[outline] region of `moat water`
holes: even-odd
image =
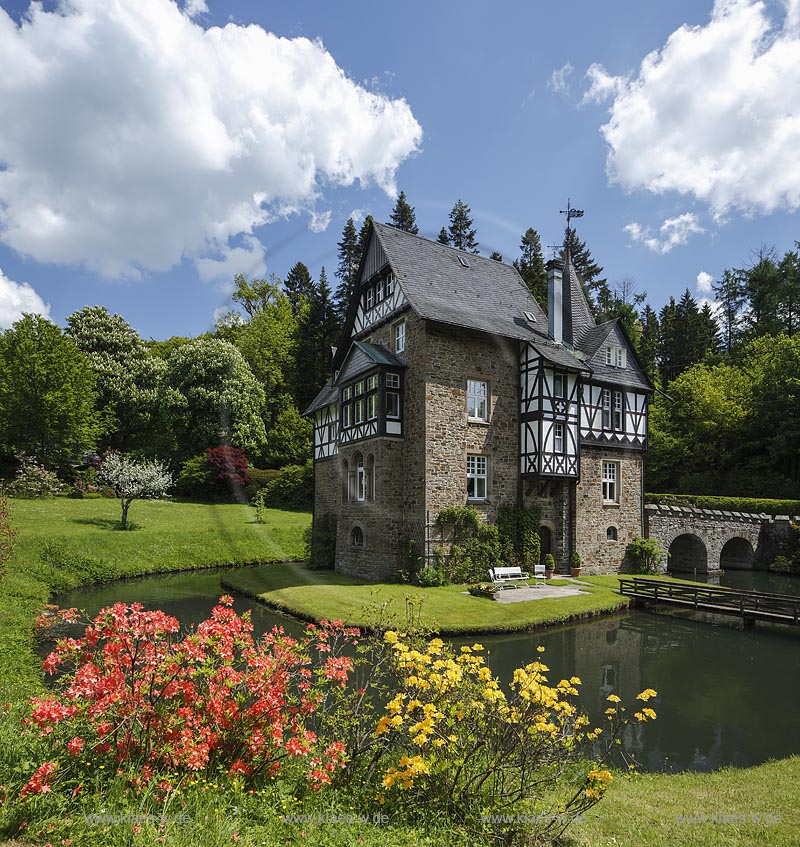
[[[660,694],[652,704],[658,713],[657,721],[629,728],[623,739],[625,752],[636,759],[643,771],[711,770],[728,765],[746,767],[800,752],[800,630],[761,627],[737,628],[735,620],[714,625],[686,619],[635,611],[534,633],[459,638],[458,644],[480,641],[489,652],[489,665],[506,682],[515,668],[535,658],[537,645],[544,646],[551,681],[576,675],[582,679],[581,705],[595,721],[601,721],[608,694],[618,694],[630,706],[643,688],[655,688]],[[140,602],[149,608],[161,608],[188,626],[205,619],[223,590],[219,580],[231,571],[218,569],[148,577],[73,591],[55,598],[58,605],[79,607],[91,614],[115,602]],[[800,595],[800,577],[749,571],[730,571],[722,575],[721,585]],[[251,608],[254,627],[259,634],[279,624],[291,633],[301,633],[303,625],[241,596],[235,596],[235,608],[240,612]]]

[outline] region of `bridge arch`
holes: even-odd
[[[724,570],[735,569],[752,569],[755,555],[753,545],[749,539],[739,536],[734,536],[726,541],[722,547],[720,555],[720,568]]]
[[[668,570],[673,571],[690,573],[694,571],[703,572],[708,572],[708,549],[704,539],[691,532],[686,532],[676,536],[669,545]]]

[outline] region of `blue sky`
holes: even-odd
[[[535,3],[455,2],[386,4],[189,0],[73,0],[69,7],[48,1],[37,12],[18,0],[0,0],[0,326],[6,326],[24,309],[45,311],[57,322],[84,305],[102,304],[126,317],[145,338],[194,335],[212,328],[215,311],[227,306],[233,272],[284,274],[298,260],[333,274],[342,226],[351,213],[388,219],[395,188],[406,191],[423,235],[435,237],[458,197],[471,206],[482,250],[516,258],[521,232],[533,225],[546,245],[561,241],[567,197],[587,212],[577,227],[611,282],[630,276],[657,309],[686,288],[708,297],[708,282],[727,267],[744,265],[763,243],[785,253],[800,236],[800,0],[755,0]]]

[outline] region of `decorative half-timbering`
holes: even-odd
[[[548,262],[549,312],[547,318],[512,266],[372,223],[341,341],[332,359],[331,378],[307,411],[314,419],[315,518],[336,517],[338,570],[375,579],[391,579],[405,564],[409,541],[425,556],[431,552],[427,527],[442,508],[472,502],[489,521],[505,506],[536,506],[542,517],[541,533],[560,567],[565,570],[574,551],[581,553],[587,572],[619,570],[627,542],[642,531],[642,462],[647,443],[647,409],[652,387],[618,321],[596,325],[572,263]]]

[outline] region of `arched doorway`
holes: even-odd
[[[693,534],[683,534],[674,539],[669,548],[668,570],[689,573],[696,571],[708,572],[708,556],[706,548],[702,540]]]
[[[545,557],[552,552],[552,536],[550,528],[544,525],[539,527],[540,549],[540,564],[544,564]]]
[[[732,538],[723,546],[720,557],[720,566],[723,570],[740,569],[753,569],[754,551],[751,543],[747,539],[739,537]]]

